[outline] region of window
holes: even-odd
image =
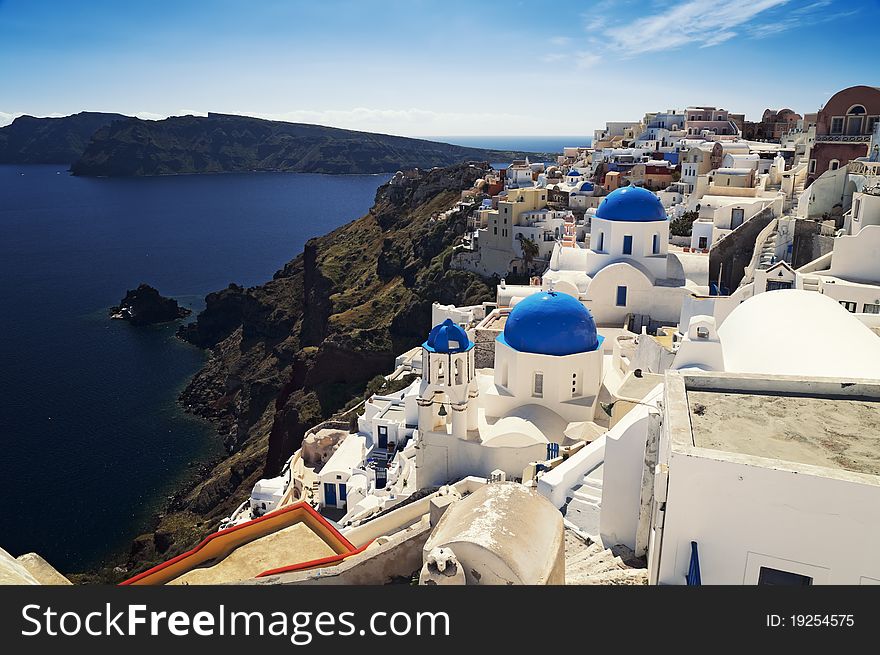
[[[630,235],[625,235],[623,239],[623,249],[622,253],[625,255],[632,255],[632,249],[633,237]]]
[[[604,232],[599,232],[599,236],[597,250],[598,251],[600,252],[604,250]]]
[[[652,248],[652,253],[657,255],[660,251],[659,242],[659,237],[658,233],[653,235]]]
[[[535,372],[533,379],[533,396],[539,398],[543,398],[543,373],[539,372]]]
[[[809,172],[811,173],[815,173],[816,169],[816,160],[814,159],[810,159],[809,164]]]
[[[496,235],[498,234],[498,230],[497,227],[494,227],[493,229],[494,235]]]
[[[863,312],[867,314],[880,314],[880,304],[876,303],[865,303],[863,307]]]
[[[848,311],[852,313],[856,313],[856,303],[849,301],[839,301],[840,304]]]
[[[866,133],[873,133],[874,130],[877,123],[880,122],[880,116],[869,116],[867,119],[867,126]]]
[[[709,339],[709,331],[707,327],[703,326],[698,326],[696,329],[696,335],[698,339]]]
[[[762,566],[759,572],[758,585],[807,586],[812,586],[813,578],[807,576],[789,572]]]
[[[784,289],[792,289],[792,282],[788,281],[768,280],[766,286],[766,291],[770,291]]]
[[[841,134],[843,131],[843,125],[844,117],[840,116],[838,117],[833,117],[831,123],[830,134]]]
[[[621,307],[625,307],[627,298],[627,286],[618,286],[616,294],[616,306]]]
[[[835,159],[832,159],[829,163],[829,170],[833,171],[838,169],[840,164],[839,160]]]

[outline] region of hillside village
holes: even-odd
[[[467,212],[469,226],[452,253],[451,267],[498,280],[494,300],[464,307],[434,302],[431,327],[420,346],[399,354],[380,391],[312,428],[278,476],[262,479],[213,535],[190,551],[128,579],[125,584],[552,584],[880,584],[880,359],[880,88],[857,85],[835,93],[816,114],[769,108],[757,123],[722,108],[697,106],[648,113],[639,120],[607,122],[588,146],[571,144],[551,162],[518,160],[482,175],[432,221],[441,222],[453,213]],[[60,575],[36,555],[6,562],[7,578],[32,583],[57,583]],[[391,188],[419,171],[394,175]]]

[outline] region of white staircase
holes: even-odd
[[[648,580],[644,562],[634,558],[632,551],[622,546],[606,548],[598,542],[582,538],[569,530],[565,532],[565,546],[566,550],[565,569],[566,585],[646,585]]]
[[[776,254],[776,248],[777,244],[778,232],[774,229],[773,233],[766,238],[762,245],[757,268],[760,270],[765,270],[775,263],[774,259]]]
[[[802,279],[803,290],[810,291],[820,291],[820,282],[818,277],[810,275],[804,275]]]
[[[567,520],[589,535],[598,535],[602,493],[602,476],[603,464],[599,464],[584,475],[579,485],[573,488],[567,498],[566,503],[563,507],[563,513]]]

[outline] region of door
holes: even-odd
[[[336,490],[336,483],[324,483],[324,502],[325,506],[330,506],[334,507],[337,505]]]
[[[707,243],[707,237],[699,237],[698,240],[698,248],[701,249],[706,249],[708,244]]]
[[[347,485],[344,483],[339,483],[339,500],[344,503],[347,501]]]
[[[388,430],[387,426],[378,426],[378,447],[381,449],[387,449],[388,439]]]
[[[731,229],[735,229],[741,225],[744,221],[744,209],[740,208],[734,208],[731,213]]]

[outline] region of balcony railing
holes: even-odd
[[[830,134],[826,135],[817,135],[814,140],[819,143],[826,142],[862,142],[866,143],[870,141],[872,135],[866,134],[853,135],[837,134]]]

